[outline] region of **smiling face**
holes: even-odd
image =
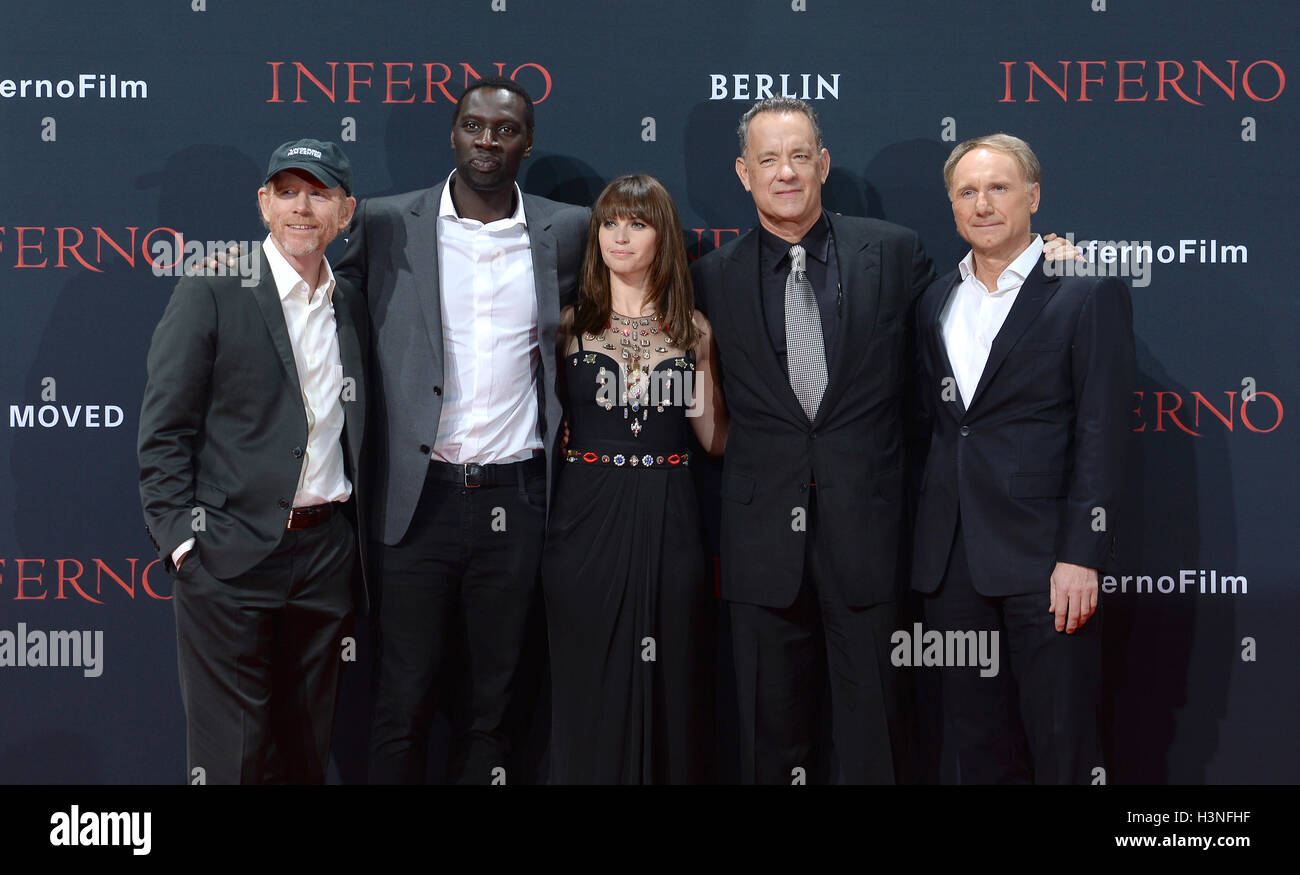
[[[326,246],[350,224],[356,201],[345,193],[341,187],[327,187],[304,170],[290,169],[279,172],[258,190],[259,207],[274,243],[287,258],[300,259],[323,255]]]
[[[522,97],[510,91],[488,86],[469,91],[462,100],[451,133],[451,144],[454,149],[458,180],[481,192],[496,192],[514,185],[521,162],[531,152],[532,136],[527,129],[526,106]]]
[[[657,250],[657,233],[653,227],[640,218],[619,217],[606,219],[599,228],[598,239],[602,258],[611,275],[619,277],[630,285],[640,286],[654,261]]]
[[[822,211],[821,188],[829,173],[829,154],[825,148],[818,149],[811,121],[802,113],[761,112],[750,119],[745,154],[736,159],[736,171],[745,189],[752,194],[762,226],[778,236],[796,243],[815,224]]]
[[[954,169],[949,194],[958,233],[969,243],[976,257],[999,263],[1009,263],[1031,243],[1030,216],[1037,211],[1039,200],[1039,184],[1026,182],[1015,158],[1009,153],[980,146],[963,156]]]

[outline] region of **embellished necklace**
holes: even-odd
[[[605,339],[604,348],[612,352],[618,350],[621,356],[620,367],[623,388],[619,402],[623,409],[623,415],[634,437],[638,437],[642,429],[642,424],[648,419],[651,373],[648,362],[653,358],[651,348],[661,330],[657,314],[649,313],[634,317],[618,313],[611,309],[610,319],[602,336],[587,334],[585,340],[599,341],[608,334],[618,335],[618,346]],[[613,403],[608,386],[610,374],[603,366],[599,372],[596,402],[607,410],[612,409]],[[658,346],[655,351],[666,352],[666,347]]]
[[[658,335],[658,318],[652,313],[637,317],[630,317],[611,311],[610,328],[620,336],[622,351],[624,378],[624,391],[621,400],[624,410],[624,418],[628,420],[630,429],[634,436],[639,436],[643,423],[648,417],[648,403],[650,388],[650,371],[648,364],[651,357],[651,335]]]

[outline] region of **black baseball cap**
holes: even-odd
[[[309,173],[328,187],[341,187],[349,197],[352,192],[352,174],[349,160],[338,145],[332,142],[306,138],[286,142],[275,149],[270,159],[264,183],[280,172],[289,169],[299,169]]]

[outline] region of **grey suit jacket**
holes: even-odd
[[[367,301],[372,330],[372,426],[377,430],[370,456],[372,466],[371,531],[387,545],[397,544],[406,533],[420,498],[440,420],[444,379],[444,337],[441,296],[458,291],[440,288],[436,219],[445,182],[424,190],[365,200],[358,206],[343,255],[334,270],[362,289]],[[542,369],[537,402],[547,461],[549,497],[554,476],[556,443],[563,410],[556,389],[557,360],[553,354],[562,306],[573,300],[588,227],[590,210],[524,194],[523,201],[533,263]]]
[[[190,537],[196,537],[199,560],[212,575],[227,580],[247,571],[271,553],[282,539],[305,458],[307,417],[288,331],[274,280],[264,254],[259,250],[261,282],[252,288],[240,284],[249,264],[241,264],[240,276],[199,275],[180,280],[153,335],[148,356],[148,378],[140,415],[138,441],[141,498],[149,534],[167,569],[174,571],[169,553]],[[344,380],[352,379],[356,391],[345,394],[344,456],[357,505],[364,506],[361,459],[366,413],[364,362],[368,337],[367,315],[356,290],[340,279],[332,296]],[[358,593],[358,608],[364,613],[368,602],[363,585]],[[365,544],[363,526],[357,541]]]

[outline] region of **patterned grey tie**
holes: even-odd
[[[827,374],[821,321],[813,289],[806,272],[806,254],[803,247],[796,244],[790,250],[791,270],[785,287],[785,321],[788,371],[791,386],[810,421],[815,419],[827,382]]]

